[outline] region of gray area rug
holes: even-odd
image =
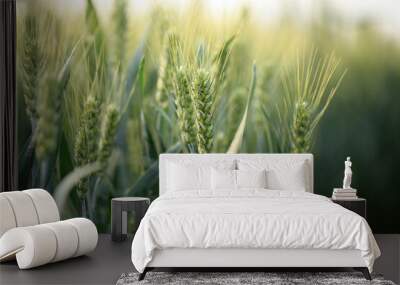
[[[373,281],[366,280],[361,273],[357,272],[148,272],[144,280],[138,282],[138,273],[132,273],[122,274],[117,283],[117,285],[155,284],[159,285],[168,284],[176,285],[191,284],[211,284],[215,285],[254,284],[268,284],[274,285],[281,284],[285,285],[298,284],[327,284],[331,285],[342,284],[363,284],[396,285],[392,281],[384,280],[382,276],[378,275],[372,275]]]

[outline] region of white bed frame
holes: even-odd
[[[369,272],[359,250],[340,250],[318,249],[253,249],[245,248],[241,249],[235,248],[229,249],[196,249],[172,248],[168,249],[156,250],[152,260],[148,265],[143,273],[139,276],[139,280],[143,279],[147,271],[160,267],[166,268],[179,267],[183,268],[186,267],[229,267],[241,269],[245,268],[288,267],[319,267],[352,267],[363,272],[365,278],[370,280]],[[308,166],[308,178],[309,184],[306,191],[313,193],[313,154],[197,154],[161,154],[159,164],[159,187],[160,195],[166,192],[167,169],[166,162],[175,160],[183,161],[183,160],[203,162],[221,160],[234,160],[242,158],[250,159],[249,158],[270,160],[271,162],[278,160],[297,161],[302,160],[306,162]]]

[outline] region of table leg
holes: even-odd
[[[111,228],[112,234],[112,241],[122,241],[122,207],[120,203],[115,203],[111,202],[112,220]]]
[[[128,216],[127,218],[128,212],[124,210],[121,213],[121,231],[121,240],[125,240],[127,238],[128,228]]]

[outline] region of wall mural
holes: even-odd
[[[271,20],[257,17],[257,3],[238,2],[232,12],[215,16],[210,9],[216,8],[206,1],[189,1],[184,5],[178,1],[155,2],[145,9],[138,3],[125,0],[105,1],[79,1],[82,7],[71,10],[67,1],[26,1],[18,0],[17,81],[19,161],[19,188],[43,187],[53,194],[61,205],[64,218],[83,214],[92,219],[102,232],[110,229],[110,198],[121,196],[143,196],[154,198],[158,196],[158,154],[166,152],[246,152],[250,153],[283,152],[312,152],[315,156],[315,193],[330,196],[334,187],[340,187],[343,179],[343,160],[348,156],[352,157],[354,173],[353,184],[360,196],[368,199],[368,221],[376,233],[400,233],[399,195],[395,175],[397,162],[400,158],[399,137],[400,118],[398,114],[400,103],[400,33],[388,33],[367,16],[350,20],[327,2],[312,2],[312,15],[305,20],[296,13],[298,6],[280,4],[282,11]],[[382,219],[390,213],[391,219]]]

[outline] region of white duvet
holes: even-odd
[[[374,260],[380,255],[380,251],[372,234],[370,227],[362,217],[332,202],[328,198],[318,195],[304,192],[249,189],[239,191],[210,193],[194,191],[171,192],[163,195],[154,201],[141,222],[132,244],[132,261],[136,269],[141,273],[151,260],[155,249],[176,248],[261,248],[342,249],[359,249],[367,267],[372,271]]]

